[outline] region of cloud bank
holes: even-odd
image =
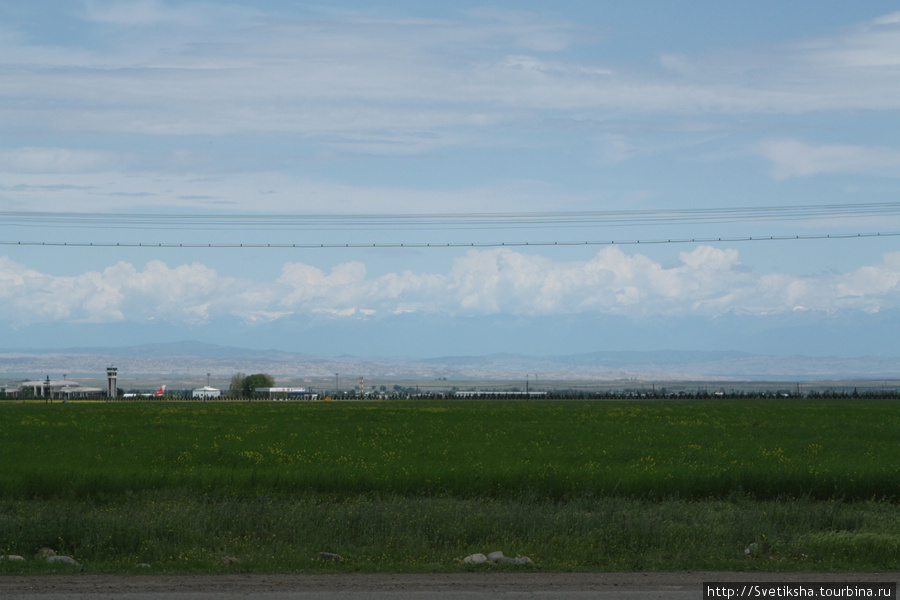
[[[139,268],[121,261],[98,272],[86,272],[73,276],[50,276],[4,257],[0,258],[0,319],[9,322],[102,322],[162,320],[190,324],[205,323],[220,317],[238,317],[249,324],[264,323],[297,315],[317,315],[340,319],[374,318],[412,312],[456,316],[476,316],[502,313],[526,316],[603,314],[636,317],[671,316],[714,316],[730,313],[766,315],[805,311],[833,312],[850,309],[872,312],[900,306],[900,252],[885,254],[881,263],[842,273],[800,277],[777,273],[760,273],[741,265],[737,250],[701,246],[680,253],[676,263],[667,267],[641,254],[627,254],[617,247],[606,247],[587,261],[562,262],[505,249],[472,250],[456,259],[447,273],[392,272],[371,278],[362,262],[339,263],[328,272],[300,262],[285,263],[278,278],[268,281],[237,278],[223,275],[199,262],[171,267],[156,259]]]

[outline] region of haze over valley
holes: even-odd
[[[0,350],[0,377],[6,378],[43,376],[102,377],[107,366],[116,365],[122,378],[194,377],[229,377],[235,373],[266,373],[283,378],[330,378],[337,373],[345,378],[362,377],[389,379],[508,380],[588,380],[605,381],[628,380],[662,381],[709,380],[811,380],[900,378],[900,358],[878,357],[833,357],[769,356],[738,352],[640,351],[614,352],[610,351],[552,356],[539,356],[520,354],[499,354],[424,358],[347,356],[329,357],[275,350],[257,350],[189,342],[112,348],[78,348],[55,350]]]

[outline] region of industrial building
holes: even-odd
[[[48,374],[43,380],[26,381],[18,384],[5,386],[0,390],[7,396],[20,397],[25,389],[31,389],[30,397],[37,398],[42,398],[50,401],[55,400],[84,399],[117,398],[117,367],[107,367],[107,389],[82,385],[77,381],[69,379],[64,375],[62,380],[51,380]]]
[[[74,380],[64,378],[60,380],[52,380],[48,377],[43,380],[26,381],[16,385],[5,386],[2,390],[7,396],[19,396],[23,389],[31,388],[31,397],[51,400],[61,400],[95,398],[101,398],[105,396],[106,390],[96,387],[85,386]]]
[[[318,394],[310,391],[306,388],[284,387],[261,387],[253,389],[257,393],[263,393],[274,399],[283,398],[296,399],[313,400],[317,399]]]

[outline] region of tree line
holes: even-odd
[[[225,397],[232,398],[248,398],[267,397],[269,394],[258,393],[254,390],[257,388],[267,388],[274,387],[274,379],[271,375],[262,373],[248,375],[238,372],[233,375],[228,389],[225,394]]]

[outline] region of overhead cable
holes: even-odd
[[[851,239],[900,236],[900,232],[880,232],[873,233],[797,235],[763,236],[704,237],[680,238],[600,240],[572,241],[520,241],[498,242],[418,242],[404,243],[392,242],[370,243],[222,243],[130,242],[78,242],[0,241],[0,245],[5,246],[80,247],[90,247],[105,248],[113,247],[134,248],[281,248],[313,249],[340,248],[464,248],[541,246],[559,246],[642,245],[696,243],[780,241],[800,240]]]
[[[372,230],[447,230],[565,228],[752,222],[792,221],[825,219],[900,216],[900,202],[881,203],[853,203],[779,206],[591,211],[451,213],[406,213],[300,214],[178,214],[10,211],[0,212],[0,225],[20,227],[58,227],[70,229],[170,229],[251,231],[256,230],[325,231]]]

